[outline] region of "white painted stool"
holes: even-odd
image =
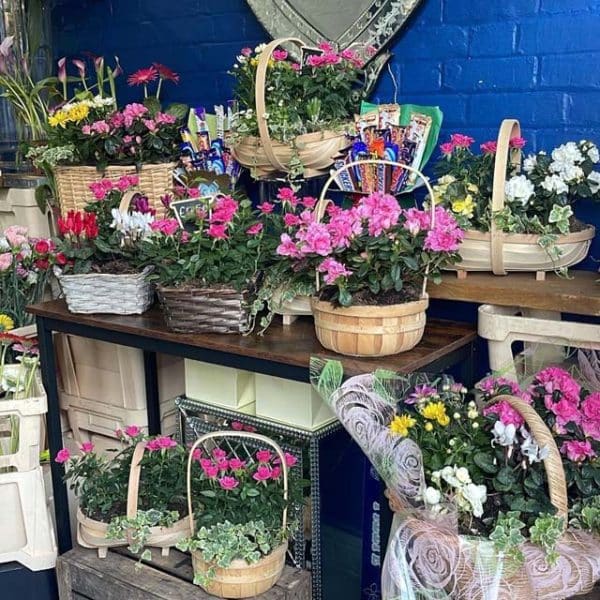
[[[497,306],[489,304],[484,304],[478,308],[478,332],[481,337],[488,340],[489,358],[490,368],[492,372],[518,381],[517,370],[511,345],[516,341],[525,342],[525,360],[533,360],[526,368],[532,372],[550,363],[560,363],[566,356],[565,347],[572,347],[588,349],[600,349],[600,325],[562,321],[560,312]]]

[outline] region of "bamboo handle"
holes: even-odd
[[[269,446],[274,449],[280,460],[283,477],[283,487],[284,507],[282,517],[282,526],[284,530],[287,526],[288,477],[288,468],[285,460],[285,456],[280,446],[275,442],[269,438],[263,435],[249,432],[225,431],[216,431],[205,434],[198,438],[189,451],[187,470],[187,489],[188,511],[191,536],[195,535],[195,525],[192,501],[191,476],[191,469],[193,461],[193,453],[198,446],[211,439],[229,437],[251,439],[259,441]]]
[[[324,185],[315,209],[315,217],[318,223],[323,218],[326,210],[331,201],[325,198],[330,186],[341,172],[345,171],[352,167],[362,164],[381,164],[404,168],[405,169],[421,178],[427,190],[430,197],[429,207],[430,213],[430,227],[433,228],[435,224],[435,193],[427,178],[419,169],[398,162],[379,159],[367,159],[350,162],[345,164],[332,173]],[[423,282],[422,297],[426,292],[428,270],[427,269]],[[318,292],[320,283],[318,273],[316,285]]]
[[[265,153],[271,164],[275,168],[283,172],[287,170],[286,166],[281,163],[277,157],[273,149],[268,127],[268,123],[265,117],[266,111],[265,90],[268,65],[273,52],[277,47],[285,43],[294,43],[301,48],[306,45],[299,38],[279,38],[269,43],[264,49],[260,55],[258,61],[255,86],[255,96],[256,114],[260,140]]]
[[[505,198],[506,170],[510,159],[511,164],[518,168],[521,162],[521,150],[516,148],[511,157],[510,140],[514,137],[521,137],[520,123],[514,119],[504,119],[499,130],[495,159],[491,208],[492,212],[490,229],[491,239],[491,258],[492,270],[495,275],[505,275],[506,271],[504,267],[503,254],[503,233],[497,230],[494,217],[495,213],[500,211],[504,208]]]
[[[488,402],[488,406],[504,401],[511,405],[524,419],[537,443],[541,447],[547,447],[550,453],[544,460],[544,466],[548,482],[548,487],[551,503],[557,510],[558,516],[564,518],[564,527],[566,531],[568,520],[568,502],[566,478],[560,453],[553,436],[549,429],[535,409],[518,397],[509,395],[501,395],[495,397]]]
[[[136,191],[129,191],[124,193],[120,202],[119,208],[119,212],[124,215],[128,213],[131,201],[133,200],[135,196],[140,193]]]
[[[146,442],[142,441],[137,443],[132,456],[128,484],[127,507],[127,519],[133,519],[137,516],[139,490],[141,471],[141,464],[140,464],[145,452]]]

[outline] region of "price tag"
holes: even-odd
[[[186,226],[185,219],[189,214],[194,212],[197,207],[208,208],[212,202],[215,196],[212,195],[208,196],[204,196],[196,198],[189,198],[171,202],[170,207],[181,228],[185,228]]]

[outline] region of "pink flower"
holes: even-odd
[[[296,465],[298,461],[297,457],[289,453],[285,452],[284,455],[285,457],[285,461],[288,468],[291,468]],[[274,463],[275,464],[280,464],[280,460],[281,459],[277,458],[273,461]]]
[[[229,476],[224,476],[218,480],[221,488],[228,491],[235,489],[239,486],[239,482],[236,478]]]
[[[272,452],[269,450],[261,450],[256,453],[256,457],[259,462],[263,462],[265,463],[270,461],[272,457]]]
[[[300,257],[300,252],[297,247],[295,242],[291,238],[288,234],[284,233],[280,237],[280,243],[276,249],[276,253],[281,256],[288,256],[294,258]]]
[[[480,145],[480,148],[483,153],[488,154],[495,154],[497,150],[497,142],[495,141],[489,141]]]
[[[125,106],[122,112],[122,117],[123,125],[130,128],[135,120],[147,114],[148,110],[144,105],[137,103],[133,103]]]
[[[258,235],[263,229],[263,224],[258,222],[251,226],[245,232],[249,235]]]
[[[104,120],[100,120],[93,123],[92,123],[91,127],[91,131],[95,133],[102,134],[109,133],[110,131],[110,127],[108,123]]]
[[[85,135],[89,135],[92,133],[91,126],[87,124],[86,124],[82,126],[82,133]]]
[[[300,218],[296,215],[292,213],[287,213],[283,215],[283,220],[286,227],[292,227],[296,226],[300,224]]]
[[[214,465],[211,459],[207,458],[200,458],[198,462],[203,470],[205,470],[210,467],[214,466]]]
[[[443,154],[447,156],[451,155],[453,151],[455,146],[452,142],[447,142],[445,143],[440,145],[440,150]]]
[[[231,470],[236,471],[243,469],[246,465],[245,461],[241,460],[238,458],[232,458],[229,462],[229,466]]]
[[[281,468],[279,467],[273,467],[273,469],[271,471],[271,479],[275,480],[279,478],[281,475]]]
[[[167,236],[172,236],[175,232],[179,230],[179,224],[176,219],[158,219],[151,223],[150,226],[153,231],[157,231]]]
[[[355,52],[353,50],[349,49],[344,49],[340,54],[340,55],[343,59],[350,60],[350,61],[355,60],[357,56]]]
[[[8,269],[11,265],[13,261],[13,256],[11,252],[0,253],[0,272],[7,271]]]
[[[516,148],[520,149],[524,147],[526,144],[526,139],[525,139],[521,137],[513,137],[512,139],[511,137],[509,144],[511,148]]]
[[[57,454],[55,458],[55,462],[61,464],[62,464],[70,460],[71,456],[70,450],[66,448],[62,448]]]
[[[28,232],[27,228],[17,225],[12,225],[5,229],[4,236],[8,242],[12,247],[19,247],[27,242],[27,236]]]
[[[581,420],[581,414],[578,409],[577,404],[570,402],[568,399],[564,398],[554,404],[549,408],[556,416],[556,422],[561,431],[563,430],[564,426],[570,422],[577,424],[580,424]]]
[[[219,471],[218,467],[215,465],[211,465],[203,468],[204,473],[208,478],[213,479],[217,478]]]
[[[156,122],[152,119],[142,119],[142,122],[151,133],[156,132],[157,128]]]
[[[430,224],[430,216],[428,212],[420,210],[416,208],[411,208],[404,211],[405,220],[402,226],[406,229],[414,236],[415,236],[422,230],[429,228]]]
[[[292,70],[296,71],[297,72],[301,71],[302,68],[300,64],[298,63],[292,63],[291,66]]]
[[[298,204],[298,200],[292,188],[288,187],[284,187],[279,189],[277,194],[277,198],[283,202],[286,202],[290,204],[294,207]]]
[[[308,226],[302,237],[303,243],[299,251],[304,254],[308,254],[313,253],[322,256],[326,256],[332,251],[331,238],[327,226],[323,224],[315,222],[311,222]]]
[[[272,56],[275,61],[282,61],[286,60],[288,56],[288,52],[284,50],[280,50],[278,49],[274,51],[273,50]]]
[[[325,52],[322,57],[324,66],[325,65],[332,65],[339,64],[342,60],[341,56],[334,52]]]
[[[239,206],[238,202],[230,196],[221,196],[215,201],[211,216],[211,223],[230,223],[237,211]]]
[[[231,424],[231,428],[236,431],[242,431],[243,429],[243,425],[241,422],[237,421],[232,421]]]
[[[583,418],[581,423],[581,427],[585,436],[590,437],[597,441],[600,441],[600,420],[595,420],[587,419]]]
[[[434,252],[453,252],[457,250],[460,242],[464,236],[464,233],[459,229],[455,230],[455,232],[435,229],[428,232],[425,240],[424,247],[426,250],[430,250]],[[462,238],[458,232],[463,233]]]
[[[244,425],[244,431],[251,432],[256,432],[257,430],[256,428],[250,425]]]
[[[163,124],[168,124],[166,125],[174,124],[177,120],[177,118],[173,115],[167,113],[159,112],[155,115],[155,122],[160,125]]]
[[[361,233],[363,228],[359,210],[354,207],[348,210],[334,211],[327,226],[331,237],[332,246],[336,248],[344,248],[349,246],[352,237]]]
[[[117,129],[123,126],[125,122],[125,118],[123,114],[119,112],[115,112],[110,118],[109,122],[113,128]],[[130,136],[126,136],[130,139],[125,143],[129,143],[133,138]]]
[[[600,421],[600,390],[587,396],[581,405],[582,412],[585,417],[592,420]]]
[[[224,450],[220,448],[217,448],[213,449],[212,454],[213,458],[218,459],[226,458],[228,453]]]
[[[305,208],[309,209],[313,209],[315,206],[317,202],[316,198],[309,196],[305,196],[307,197],[303,197],[301,202],[304,206]]]
[[[326,64],[325,61],[324,55],[312,55],[307,58],[306,63],[309,67],[317,68]]]
[[[558,367],[547,367],[535,376],[535,380],[545,388],[546,392],[545,401],[546,406],[550,411],[550,404],[553,400],[554,392],[559,392],[568,400],[574,403],[578,403],[580,398],[581,387],[568,372]]]
[[[248,57],[252,55],[252,49],[248,47],[246,47],[241,49],[241,54],[246,57]]]
[[[126,429],[124,430],[126,435],[132,438],[138,437],[140,435],[142,431],[140,427],[135,425],[130,425],[124,428]]]
[[[273,212],[274,208],[274,204],[265,201],[261,204],[257,205],[257,208],[264,214],[268,214]]]
[[[136,176],[123,176],[116,182],[115,186],[119,191],[124,192],[130,188],[136,186],[139,182],[139,178]]]
[[[501,401],[483,409],[483,415],[487,416],[491,414],[497,414],[500,421],[505,425],[513,425],[517,428],[524,424],[524,420],[520,413],[516,410],[506,401]]]
[[[115,436],[116,434],[117,438],[122,438],[124,435],[123,431],[119,428],[118,427],[115,431]]]
[[[385,230],[389,229],[397,224],[400,215],[402,211],[397,201],[393,196],[379,192],[375,192],[361,200],[358,206],[358,213],[360,217],[368,219],[368,227],[369,235],[374,236],[379,236]]]
[[[326,273],[325,278],[325,283],[333,286],[340,277],[349,277],[353,272],[349,270],[343,264],[328,256],[318,267],[318,271],[322,273]]]
[[[217,460],[217,467],[222,471],[227,470],[229,467],[229,460],[225,458],[221,458]]]
[[[83,454],[87,454],[93,452],[94,448],[94,444],[91,442],[85,442],[81,444],[80,449]]]
[[[214,223],[209,226],[206,232],[208,236],[214,239],[228,239],[227,230],[227,225],[223,223]]]
[[[591,445],[590,440],[582,441],[570,440],[563,443],[560,449],[561,453],[565,454],[569,460],[576,462],[582,462],[587,458],[592,458],[596,456],[596,454]]]
[[[192,454],[192,459],[195,461],[200,462],[202,459],[203,461],[202,454],[202,450],[199,448],[195,448]]]
[[[175,440],[168,436],[161,436],[157,438],[157,440],[158,444],[161,449],[168,449],[173,448],[177,446],[177,442]]]
[[[259,465],[256,471],[252,477],[257,481],[265,481],[271,478],[271,468],[266,465]]]
[[[466,135],[460,134],[451,134],[451,143],[456,147],[469,148],[473,144],[475,140],[471,137]]]
[[[318,44],[318,48],[324,51],[325,52],[332,52],[334,49],[332,44],[328,42],[324,41]]]

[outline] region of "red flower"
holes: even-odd
[[[180,76],[169,68],[159,63],[151,63],[158,73],[158,75],[161,79],[171,81],[178,84]]]
[[[60,252],[55,255],[55,261],[57,265],[62,266],[66,264],[67,263],[67,259],[64,253]]]
[[[34,248],[35,252],[42,255],[47,254],[50,250],[51,248],[49,240],[41,239],[35,243]]]
[[[45,259],[37,259],[34,264],[35,264],[36,268],[40,269],[41,270],[46,270],[48,269],[50,264],[48,260],[48,259],[43,258]]]
[[[144,69],[140,69],[128,77],[128,83],[130,86],[145,85],[157,79],[160,74],[154,66],[149,67]]]
[[[83,234],[89,239],[97,238],[99,231],[95,213],[86,213],[82,211],[69,211],[66,218],[61,217],[57,221],[59,232],[64,237],[70,236],[79,237]]]

